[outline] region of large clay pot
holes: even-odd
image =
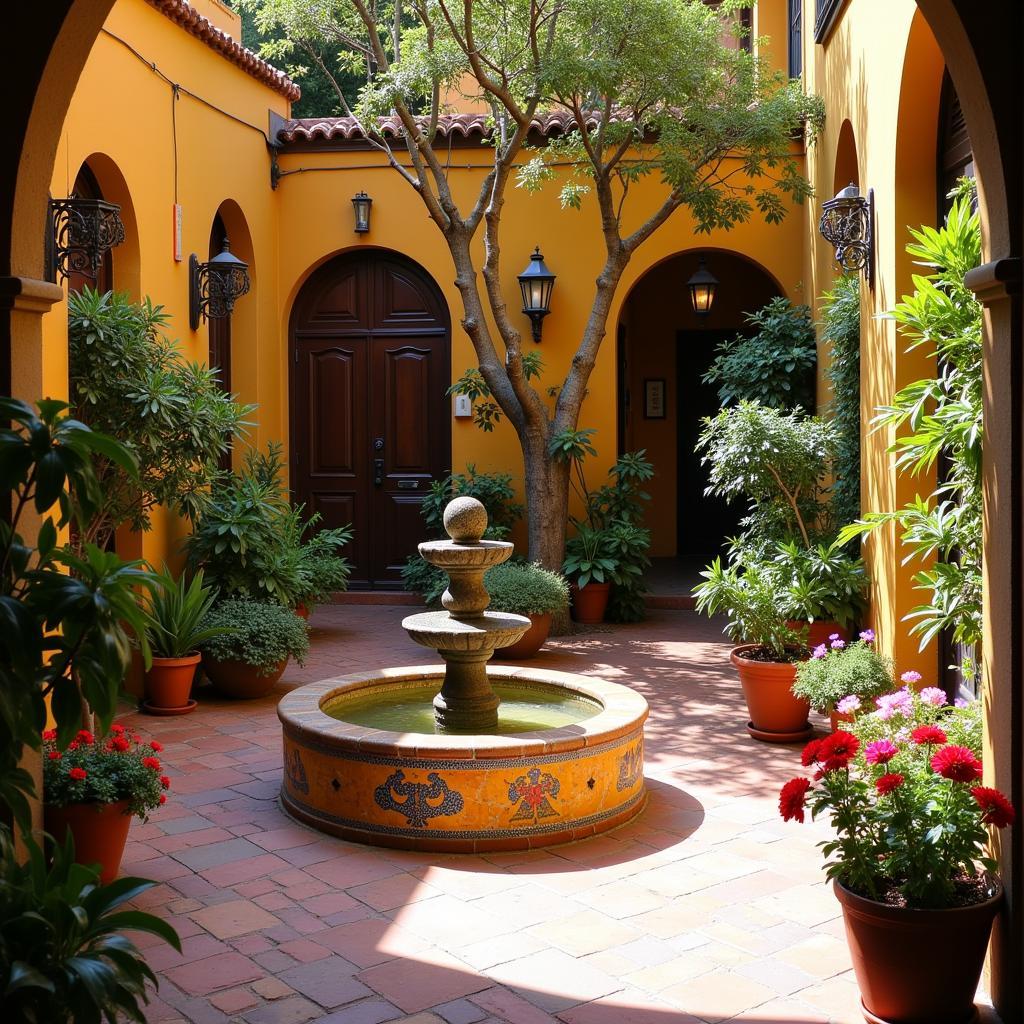
[[[529,629],[520,640],[513,644],[496,650],[493,657],[498,660],[522,660],[531,658],[541,649],[549,634],[552,617],[551,613],[528,614],[531,624]]]
[[[288,662],[287,657],[262,675],[259,668],[244,662],[233,660],[218,660],[204,655],[203,660],[203,669],[216,688],[226,696],[239,699],[252,699],[264,696],[271,692],[274,686],[283,674]]]
[[[837,882],[833,888],[842,908],[850,953],[861,996],[865,1019],[872,1024],[967,1024],[975,1019],[974,997],[979,982],[993,921],[1003,899],[1003,887],[997,878],[987,876],[993,894],[983,904],[939,910],[916,910],[893,907],[858,896]]]
[[[850,632],[848,628],[839,626],[836,622],[817,620],[811,623],[804,620],[787,620],[787,626],[791,629],[798,631],[806,627],[808,631],[807,636],[808,647],[812,649],[822,644],[829,645],[830,637],[834,634],[838,634],[843,641],[848,643],[850,639]]]
[[[791,743],[809,739],[813,732],[808,720],[809,702],[794,696],[790,690],[796,675],[796,665],[792,663],[753,660],[743,655],[757,650],[759,645],[740,645],[731,652],[730,659],[738,672],[750,715],[747,731],[755,738],[766,742]]]
[[[101,870],[101,881],[106,885],[117,877],[132,819],[127,799],[113,803],[80,803],[59,807],[45,806],[44,811],[44,827],[61,845],[69,829],[74,840],[76,862],[87,865],[98,864]]]
[[[609,599],[610,583],[600,583],[592,581],[581,588],[574,583],[569,584],[572,596],[572,616],[575,621],[584,624],[598,624],[603,622],[605,610]]]
[[[145,691],[147,704],[156,709],[184,709],[189,705],[190,693],[196,669],[202,656],[197,653],[183,658],[169,658],[153,657],[151,667],[145,675]]]

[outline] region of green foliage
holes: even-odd
[[[778,544],[777,554],[764,569],[775,582],[778,597],[777,610],[788,619],[802,621],[833,621],[844,627],[851,627],[859,621],[867,606],[868,578],[863,560],[837,541],[830,544],[819,544],[806,548],[794,541]]]
[[[486,539],[505,539],[523,514],[524,506],[516,500],[511,474],[478,472],[474,464],[468,464],[465,473],[451,474],[441,480],[433,482],[429,493],[425,496],[421,509],[429,538],[446,538],[443,522],[443,511],[452,499],[463,496],[475,498],[483,504],[488,516],[488,528],[484,535]]]
[[[581,588],[586,586],[591,582],[604,583],[613,581],[618,570],[618,561],[613,551],[610,537],[606,529],[592,527],[585,521],[575,522],[576,533],[567,540],[563,565],[563,572]]]
[[[701,572],[704,582],[693,589],[697,611],[710,615],[724,614],[727,618],[725,631],[733,642],[755,644],[767,650],[777,661],[797,661],[806,653],[804,635],[789,628],[784,615],[780,614],[777,601],[777,582],[762,563],[744,567],[737,564],[723,565],[721,558],[716,558],[709,567]]]
[[[809,306],[793,306],[785,297],[776,297],[761,309],[746,316],[746,322],[754,329],[749,336],[741,334],[718,345],[713,363],[703,378],[703,383],[719,385],[718,394],[723,407],[743,401],[758,401],[762,405],[786,411],[796,408],[813,409],[815,405],[815,372],[817,357],[816,339]]]
[[[485,574],[484,583],[490,595],[490,609],[501,612],[525,615],[563,612],[568,608],[569,598],[568,583],[562,575],[545,569],[538,563],[521,563],[507,562],[493,567]]]
[[[135,457],[138,473],[128,473],[101,453],[95,455],[95,469],[101,487],[101,499],[76,533],[76,546],[91,542],[105,548],[117,527],[126,524],[136,531],[149,530],[151,511],[155,505],[165,505],[194,522],[208,505],[210,488],[220,476],[219,463],[233,439],[249,425],[246,418],[255,407],[239,405],[222,390],[215,370],[183,358],[177,344],[162,334],[169,320],[162,307],[153,305],[148,298],[142,304],[132,302],[126,294],[100,293],[88,288],[69,296],[69,370],[74,415],[117,438]]]
[[[140,567],[90,545],[79,555],[57,545],[58,530],[88,521],[104,498],[93,466],[99,454],[129,476],[136,471],[132,454],[118,443],[66,415],[66,404],[45,399],[35,408],[14,399],[0,398],[0,434],[0,490],[11,513],[10,521],[0,518],[0,795],[21,825],[28,822],[26,795],[32,791],[31,777],[17,766],[26,747],[39,750],[49,702],[62,746],[73,740],[86,707],[95,714],[102,731],[110,725],[131,654],[129,632],[142,636],[143,656],[148,661],[144,616],[136,601],[136,587],[149,585],[150,577]],[[44,518],[34,539],[21,536],[26,514],[33,510]]]
[[[203,622],[204,628],[218,631],[202,644],[203,654],[221,661],[231,660],[243,662],[263,670],[260,674],[268,675],[282,661],[292,657],[301,665],[309,649],[308,628],[304,620],[288,609],[278,604],[245,600],[225,600],[213,608]]]
[[[242,472],[230,474],[214,488],[208,505],[185,545],[191,570],[202,570],[220,597],[238,597],[256,600],[271,600],[291,609],[301,602],[311,604],[324,599],[331,589],[344,589],[350,569],[348,564],[338,553],[353,537],[349,527],[320,531],[305,539],[319,525],[319,514],[305,519],[303,506],[292,507],[284,483],[284,464],[279,444],[270,443],[265,453],[248,450]]]
[[[492,432],[495,425],[501,421],[501,408],[493,399],[492,393],[479,368],[472,367],[466,370],[445,392],[449,395],[466,395],[473,405],[473,419],[476,426],[485,432]]]
[[[911,632],[919,636],[922,648],[939,633],[949,629],[955,642],[974,647],[982,640],[982,494],[981,479],[983,439],[982,306],[963,282],[964,275],[980,262],[980,222],[972,206],[973,183],[960,187],[943,227],[911,231],[914,241],[906,251],[931,273],[913,276],[915,293],[904,297],[891,314],[913,349],[925,346],[937,357],[938,375],[906,385],[893,398],[892,405],[878,410],[875,425],[898,433],[892,448],[898,471],[913,478],[933,468],[942,454],[949,468],[945,477],[928,497],[918,496],[901,510],[869,514],[843,531],[841,539],[850,539],[894,521],[910,557],[931,564],[916,574],[915,584],[928,598],[907,617],[913,621]]]
[[[854,695],[866,702],[895,689],[892,664],[890,660],[881,656],[870,643],[859,640],[850,645],[830,650],[816,650],[812,658],[799,664],[792,692],[798,697],[808,700],[814,709],[823,713],[832,713],[837,703],[845,697]]]
[[[832,290],[823,296],[822,340],[829,345],[829,366],[827,372],[832,394],[828,410],[837,432],[835,451],[832,468],[834,480],[831,492],[832,513],[835,522],[845,524],[860,518],[861,442],[860,384],[860,285],[858,276],[837,277]]]
[[[50,862],[33,839],[24,839],[29,858],[23,862],[17,855],[8,829],[0,826],[0,984],[5,1020],[37,1024],[98,1024],[102,1021],[128,1020],[145,1024],[144,1004],[148,1003],[147,985],[158,986],[158,981],[136,946],[124,933],[129,930],[156,936],[180,952],[180,942],[172,927],[149,913],[124,908],[125,903],[152,888],[155,883],[132,877],[122,877],[108,885],[100,884],[97,869],[74,863],[73,843],[69,836],[64,846],[54,846]]]
[[[402,569],[402,577],[404,589],[421,595],[426,605],[430,607],[440,607],[441,596],[447,588],[449,581],[447,574],[441,569],[426,562],[419,554],[410,556]]]
[[[202,643],[213,634],[200,626],[216,602],[216,591],[205,585],[203,571],[198,571],[189,581],[184,574],[176,580],[165,564],[162,571],[154,576],[154,581],[145,609],[147,617],[146,634],[153,656],[165,658],[185,658],[197,652]]]
[[[107,739],[99,739],[86,730],[80,730],[75,739],[63,750],[58,749],[53,732],[44,733],[43,780],[46,805],[60,807],[81,803],[105,804],[125,800],[129,802],[130,813],[146,820],[149,812],[166,801],[164,790],[170,787],[170,780],[162,774],[162,767],[156,755],[162,748],[159,743],[143,743],[139,736],[115,724]]]

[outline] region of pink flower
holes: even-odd
[[[821,644],[815,647],[812,653],[812,658],[819,660],[825,658],[827,651],[826,644]]]
[[[918,672],[914,670],[908,670],[901,675],[901,681],[909,685],[911,685],[921,681],[922,675]]]
[[[858,695],[850,695],[841,699],[836,706],[837,711],[843,714],[852,714],[861,708],[861,701]]]
[[[919,695],[923,701],[937,707],[947,704],[947,698],[945,692],[939,688],[935,687],[926,687],[920,691]]]
[[[834,633],[829,635],[828,639],[831,641],[839,640],[841,638],[839,633]]]
[[[876,699],[879,716],[884,720],[889,720],[896,714],[907,718],[912,714],[913,703],[910,691],[906,687],[895,693],[885,694]]]
[[[971,702],[963,698],[957,697],[954,702],[954,706],[958,709],[963,709],[969,707]]]
[[[904,776],[899,773],[890,773],[880,777],[875,783],[876,789],[879,795],[885,795],[890,793],[901,786],[904,781]]]
[[[838,638],[831,641],[829,646],[834,650],[840,650],[846,647],[846,643],[842,639]]]
[[[874,643],[876,636],[874,630],[869,628],[860,632],[859,637],[865,644],[870,644]]]
[[[889,739],[884,739],[868,744],[865,750],[865,761],[869,764],[885,764],[898,754],[898,748]]]

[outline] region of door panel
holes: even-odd
[[[292,484],[295,500],[322,514],[324,527],[353,523],[356,538],[346,555],[353,563],[352,588],[401,588],[401,567],[423,537],[421,503],[432,482],[450,467],[450,425],[446,392],[450,376],[448,313],[433,284],[420,269],[393,254],[371,251],[343,256],[319,269],[299,294],[292,323]]]

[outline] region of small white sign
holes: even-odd
[[[472,417],[472,403],[469,396],[459,394],[454,396],[454,416],[458,418]]]
[[[173,256],[174,260],[180,262],[182,259],[182,209],[181,205],[176,203],[173,207]]]

